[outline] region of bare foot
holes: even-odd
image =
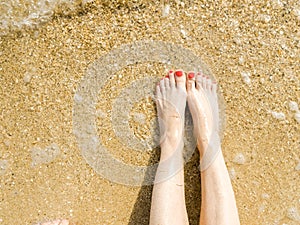
[[[39,225],[69,225],[69,221],[67,220],[57,220],[53,221],[42,223],[36,224]]]
[[[169,75],[162,79],[157,86],[156,92],[157,102],[157,107],[159,123],[161,138],[161,144],[164,144],[164,142],[169,142],[165,144],[177,145],[183,138],[184,115],[185,111],[187,94],[186,89],[186,76],[182,70],[178,70],[174,72],[170,70]]]
[[[202,171],[206,169],[213,162],[216,157],[218,153],[220,144],[219,133],[219,111],[217,91],[217,85],[214,81],[213,83],[210,78],[199,73],[196,76],[194,72],[190,72],[187,76],[187,99],[190,111],[192,115],[194,127],[194,131],[197,142],[197,146],[200,152],[200,158],[201,162],[200,165]]]

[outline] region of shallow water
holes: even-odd
[[[181,67],[187,70],[201,70],[218,80],[226,118],[222,148],[235,192],[240,216],[241,224],[300,224],[299,162],[300,156],[299,108],[300,100],[300,60],[299,1],[271,1],[267,2],[243,1],[239,3],[203,1],[170,1],[169,11],[157,1],[111,1],[47,1],[5,1],[0,4],[0,85],[1,89],[0,158],[0,224],[31,224],[49,219],[66,218],[77,224],[148,224],[152,186],[140,186],[150,180],[154,172],[146,169],[158,162],[159,151],[155,137],[155,112],[150,86],[171,68]],[[200,190],[199,157],[196,151],[187,161],[185,170],[187,207],[191,224],[198,224],[201,199]],[[96,147],[100,144],[110,153],[110,157],[133,168],[125,180],[122,168],[109,167],[109,159]],[[143,48],[149,43],[165,43],[144,50],[133,55],[131,51],[138,42]],[[80,144],[78,137],[81,133],[94,135],[84,144]],[[80,90],[95,100],[92,104],[80,94]],[[85,122],[81,127],[76,126],[79,121]],[[186,150],[194,148],[191,144]],[[187,128],[191,125],[187,119]]]

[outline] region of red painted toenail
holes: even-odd
[[[183,74],[183,72],[181,71],[176,71],[175,74],[177,77],[181,77]]]
[[[166,75],[166,78],[169,78],[169,75]]]
[[[172,69],[171,71],[170,69],[169,74],[173,73]]]
[[[193,79],[195,77],[195,73],[194,72],[190,72],[188,75],[189,80],[190,79]]]

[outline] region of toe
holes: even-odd
[[[169,77],[166,76],[164,79],[165,87],[167,90],[170,88],[170,82]]]
[[[170,87],[175,87],[175,81],[174,72],[171,70],[170,69],[168,76],[169,74],[169,79]]]
[[[205,90],[206,86],[206,80],[205,75],[201,73],[200,77],[199,78],[199,86],[201,86],[201,88]]]
[[[213,94],[217,94],[217,83],[218,82],[214,81],[212,83],[212,92]]]
[[[165,92],[166,88],[165,90],[165,80],[166,79],[162,78],[159,83],[159,85],[162,96],[164,96]]]
[[[188,91],[194,89],[195,89],[195,73],[193,72],[189,72],[187,76],[187,89]]]
[[[175,73],[175,77],[176,87],[178,87],[184,89],[186,88],[186,78],[184,72],[181,70],[176,70]]]
[[[206,91],[208,88],[208,81],[207,83],[208,79],[208,78],[205,74],[203,77],[203,87]]]
[[[202,76],[201,72],[198,72],[195,79],[196,81],[196,89],[199,90],[202,88]]]
[[[211,81],[210,77],[207,76],[206,81],[206,82],[207,89],[210,93],[212,89],[212,79]]]

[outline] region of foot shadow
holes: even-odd
[[[139,193],[132,212],[130,218],[128,225],[149,225],[150,218],[151,200],[152,195],[153,185],[148,185],[144,184],[140,189]],[[159,151],[157,148],[151,155],[148,164],[148,166],[159,162]],[[148,174],[153,171],[147,170],[146,173]],[[154,178],[155,174],[147,176],[146,177],[152,176],[154,180]],[[144,180],[145,184],[146,180]]]
[[[200,158],[198,149],[196,149],[190,160],[185,164],[184,174],[185,178],[185,195],[186,205],[189,221],[189,225],[199,225],[200,214],[201,200],[201,184],[199,166]]]
[[[186,204],[189,220],[189,225],[199,225],[200,212],[201,198],[201,188],[199,166],[199,154],[197,149],[195,151],[191,158],[185,165],[185,188]],[[150,214],[151,204],[151,200],[153,185],[143,185],[140,190],[132,212],[128,225],[149,225]],[[154,151],[149,161],[149,165],[158,162],[159,156],[159,151]]]

